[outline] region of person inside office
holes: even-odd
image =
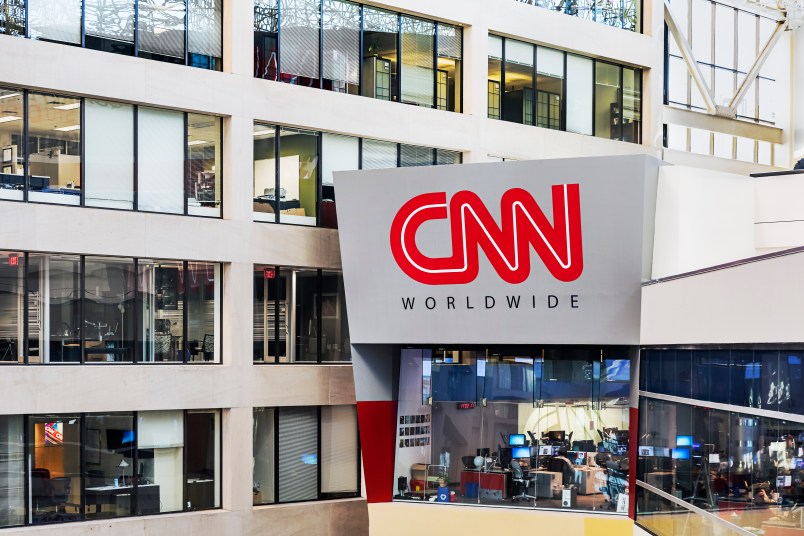
[[[395,499],[533,508],[602,510],[625,514],[625,502],[617,500],[627,492],[629,441],[628,381],[630,369],[624,351],[579,348],[535,349],[530,353],[493,349],[475,350],[411,349],[425,355],[422,378],[406,392],[406,382],[400,381],[399,422],[404,423],[405,413],[421,412],[431,424],[424,442],[397,441],[397,489]],[[451,495],[437,492],[446,483]],[[407,426],[400,424],[398,433],[404,436]],[[444,458],[453,460],[448,466],[443,463]]]

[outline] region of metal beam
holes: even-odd
[[[752,67],[742,82],[734,96],[729,103],[728,107],[735,110],[738,105],[747,93],[749,88],[759,74],[760,70],[782,35],[787,26],[786,21],[780,21],[757,58],[756,58]]]
[[[714,101],[711,91],[702,74],[688,42],[680,31],[679,26],[670,8],[669,0],[664,0],[664,18],[669,30],[676,42],[681,52],[686,66],[703,98],[708,113],[713,115],[717,113],[717,107]]]
[[[711,115],[672,106],[663,106],[663,123],[694,128],[778,144],[783,143],[783,130],[776,127],[715,115]]]

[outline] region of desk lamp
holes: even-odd
[[[121,469],[121,476],[120,485],[121,487],[125,486],[125,468],[129,467],[129,465],[125,460],[123,457],[120,462],[117,466],[117,467]]]

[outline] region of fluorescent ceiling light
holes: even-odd
[[[188,142],[187,146],[192,146],[206,144],[210,143],[210,142],[202,140],[196,140]]]
[[[8,94],[0,96],[0,100],[6,99],[18,96],[20,96],[20,93],[12,93]]]
[[[16,121],[21,119],[20,117],[14,116],[8,116],[4,117],[0,117],[0,123],[4,123]]]
[[[264,135],[276,133],[274,129],[267,129],[269,130],[265,130],[255,131],[253,134],[254,137]]]
[[[54,106],[54,109],[63,110],[72,110],[80,108],[80,103],[72,103],[74,104],[69,104],[57,106]]]
[[[72,126],[58,127],[57,127],[53,129],[54,131],[67,132],[78,130],[81,128],[80,125],[70,125]]]

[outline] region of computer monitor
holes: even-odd
[[[691,452],[689,448],[678,448],[674,449],[672,455],[673,459],[682,460],[689,460],[691,457]]]
[[[511,457],[514,459],[530,459],[530,448],[522,446],[520,447],[512,447],[512,453]]]
[[[638,449],[638,455],[641,457],[650,456],[654,456],[654,447],[652,446],[639,446]]]
[[[776,484],[777,488],[780,487],[788,487],[792,485],[792,478],[789,474],[785,476],[777,476],[776,480]]]
[[[676,437],[676,447],[692,447],[693,439],[691,435],[680,435]]]
[[[586,452],[576,452],[575,455],[575,459],[574,461],[575,465],[586,465],[587,461]]]
[[[552,446],[552,454],[553,456],[557,456],[559,453],[560,447],[558,446]]]
[[[477,451],[477,456],[488,457],[490,456],[490,449],[488,448],[478,448]]]
[[[653,447],[654,455],[654,456],[661,457],[670,457],[671,453],[669,447]]]
[[[513,449],[510,447],[501,447],[498,452],[499,456],[499,463],[501,467],[506,468],[509,466],[513,458],[512,453]]]
[[[547,445],[543,445],[539,447],[539,455],[542,456],[552,456],[553,454],[553,450],[551,446]]]
[[[520,446],[525,446],[525,434],[510,434],[508,441],[509,446],[513,447]]]

